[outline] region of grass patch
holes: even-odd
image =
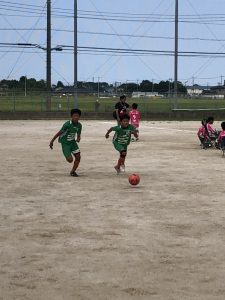
[[[0,111],[38,111],[36,112],[46,111],[46,97],[43,93],[39,95],[28,95],[27,97],[20,95],[0,96]],[[138,107],[141,112],[169,112],[174,106],[174,99],[140,98],[142,99],[132,98],[128,98],[127,102],[131,104],[134,102],[138,103],[139,107]],[[177,99],[177,108],[182,109],[216,109],[225,107],[225,100],[217,99]],[[52,96],[52,111],[70,111],[70,109],[74,107],[74,100],[72,96]],[[78,96],[78,105],[81,110],[85,112],[92,112],[96,111],[96,96],[85,96],[81,95],[83,96]],[[100,105],[98,109],[99,112],[113,112],[115,104],[118,100],[118,98],[100,98],[99,101]]]

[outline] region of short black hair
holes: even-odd
[[[207,121],[207,119],[202,119],[201,123],[204,127],[206,125]]]
[[[120,95],[120,100],[123,100],[127,98],[125,97],[127,96],[123,95],[121,97]]]
[[[71,109],[71,113],[70,111],[71,116],[74,114],[79,114],[77,115],[81,116],[81,110],[76,108],[75,109]]]
[[[132,106],[133,109],[137,109],[138,105],[137,103],[133,103]]]
[[[224,120],[221,124],[221,127],[224,131],[225,129],[225,124]]]
[[[212,121],[213,122],[214,121],[214,117],[210,116],[209,118],[208,116],[207,123]]]
[[[130,116],[127,114],[125,114],[121,116],[120,119],[121,121],[125,119],[130,120]]]

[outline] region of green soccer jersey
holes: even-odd
[[[70,121],[65,122],[62,127],[60,131],[63,133],[59,136],[59,142],[62,143],[67,143],[67,144],[74,141],[75,139],[76,134],[79,135],[81,134],[82,126],[80,122],[74,123],[70,120]]]
[[[120,126],[116,126],[112,128],[112,131],[116,131],[115,132],[113,139],[113,142],[123,145],[128,145],[130,144],[131,136],[131,132],[136,131],[135,127],[134,126],[129,124],[128,127],[124,128],[123,128]]]

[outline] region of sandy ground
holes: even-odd
[[[225,299],[225,198],[224,171],[225,161],[219,150],[201,150],[195,136],[199,122],[141,122],[141,142],[134,142],[129,146],[126,168],[126,174],[116,175],[113,168],[118,156],[110,141],[104,138],[104,133],[114,122],[83,121],[83,132],[80,146],[82,153],[82,160],[79,170],[80,178],[73,178],[68,175],[71,165],[65,162],[59,143],[55,142],[53,152],[48,147],[49,141],[62,125],[63,121],[0,121],[0,169],[0,300],[76,300],[137,299],[166,300],[179,299],[204,300]],[[127,175],[136,172],[142,177],[139,186],[133,187],[128,184]],[[219,128],[219,122],[214,125]]]

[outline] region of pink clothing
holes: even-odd
[[[140,117],[140,113],[137,109],[133,109],[129,112],[130,120],[130,124],[134,126],[136,128],[140,127],[139,126]]]
[[[210,123],[206,123],[208,124],[206,125],[209,133],[209,135],[214,135],[215,134],[215,130],[213,129]]]
[[[197,134],[199,138],[209,138],[207,133],[205,127],[202,125],[198,130]]]
[[[197,134],[199,138],[200,137],[205,137],[205,130],[204,126],[201,126],[198,130]]]
[[[218,139],[218,142],[222,141],[223,138],[225,138],[225,130],[221,131],[219,135],[217,141]]]

